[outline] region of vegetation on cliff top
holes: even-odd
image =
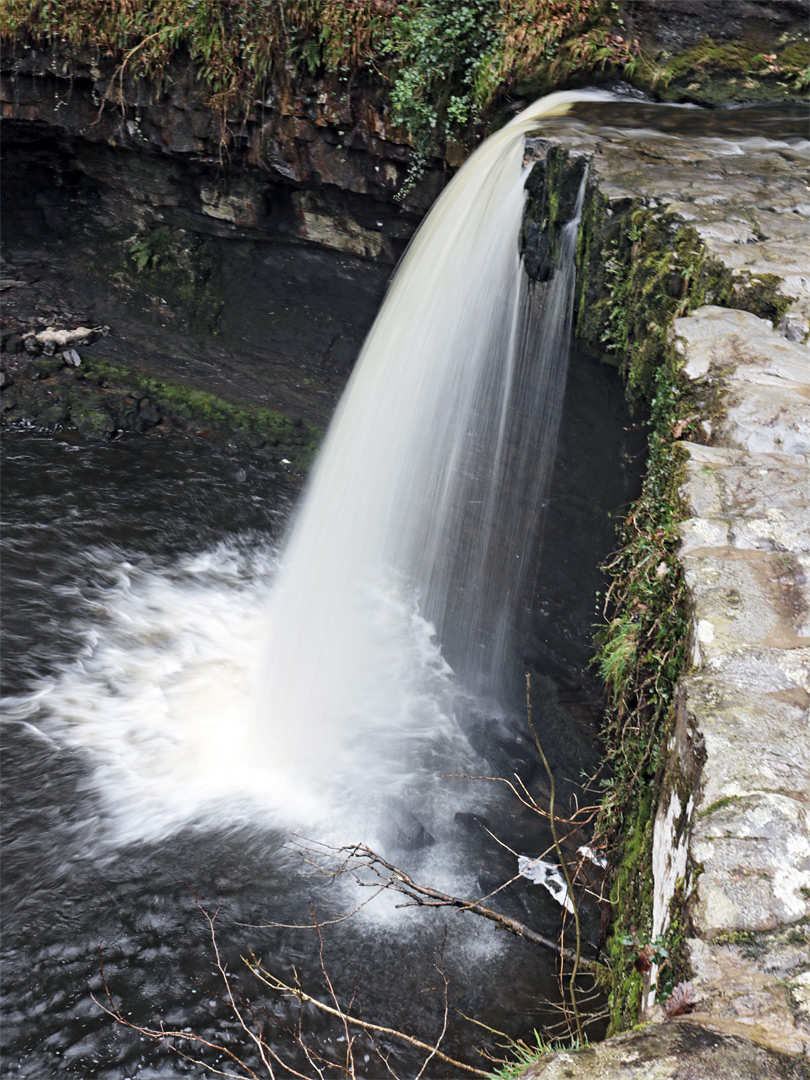
[[[448,154],[448,140],[469,149],[479,121],[493,121],[493,110],[510,96],[538,95],[605,71],[628,79],[658,96],[711,103],[796,95],[810,83],[806,40],[714,42],[708,38],[684,51],[650,56],[625,28],[620,0],[117,0],[5,0],[0,15],[0,35],[10,40],[94,50],[110,78],[103,100],[113,107],[126,107],[124,75],[151,81],[157,93],[171,77],[170,61],[176,56],[188,57],[199,78],[202,95],[226,132],[228,123],[242,120],[261,102],[292,100],[301,93],[301,77],[326,77],[346,84],[363,79],[385,91],[391,118],[414,149],[405,195],[431,155]],[[449,160],[462,159],[465,151],[452,149]]]
[[[184,50],[196,68],[209,104],[222,120],[239,113],[246,115],[268,86],[283,87],[298,74],[330,74],[349,79],[365,73],[389,88],[394,121],[403,124],[419,154],[511,91],[543,91],[573,75],[608,67],[621,71],[634,63],[634,46],[625,38],[614,0],[284,0],[119,0],[6,0],[0,15],[0,31],[5,37],[94,49],[113,58],[132,76],[148,78],[161,85],[173,55]]]

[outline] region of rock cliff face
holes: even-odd
[[[671,356],[671,376],[690,413],[663,436],[675,443],[668,458],[681,508],[676,566],[684,581],[690,646],[652,786],[658,803],[647,823],[638,878],[650,874],[650,894],[635,914],[648,942],[666,940],[683,951],[695,1000],[690,1019],[654,1027],[578,1054],[550,1055],[530,1076],[626,1076],[643,1062],[649,1076],[804,1076],[810,1047],[808,928],[810,921],[810,760],[810,701],[807,493],[810,489],[809,373],[810,280],[807,142],[769,122],[767,139],[756,134],[754,112],[746,130],[728,128],[722,141],[695,125],[688,138],[591,129],[572,120],[547,122],[544,135],[549,151],[587,155],[598,214],[589,218],[582,250],[585,304],[580,310],[580,330],[630,349],[630,385],[645,361],[645,342],[677,315],[658,346],[658,365]],[[647,1019],[663,1019],[655,994],[659,971],[653,963],[640,1001]],[[637,291],[659,296],[642,321],[633,322]],[[619,920],[633,895],[624,885],[615,898]],[[674,577],[675,566],[660,562],[661,577]],[[705,285],[691,298],[689,289],[702,275]],[[651,273],[632,274],[648,259]],[[623,958],[632,979],[632,957]]]
[[[155,396],[152,380],[168,378],[243,407],[269,408],[294,424],[325,426],[380,300],[386,279],[424,212],[444,183],[443,167],[430,170],[404,206],[394,199],[406,175],[409,149],[372,92],[337,81],[304,80],[295,96],[283,94],[256,104],[247,119],[220,128],[190,67],[179,60],[166,72],[162,91],[119,73],[112,58],[6,45],[3,54],[6,334],[19,349],[25,332],[88,323],[110,326],[112,332],[93,352],[144,375],[138,384],[127,378],[125,388]],[[15,390],[6,395],[7,418],[28,414],[37,394],[26,398],[26,366],[14,360]],[[269,437],[274,456],[302,462],[311,454],[312,432],[306,440]],[[109,397],[109,415],[96,426],[115,429],[130,407]],[[59,408],[36,413],[61,418],[86,411],[84,405],[71,410],[63,388]],[[249,444],[264,439],[251,419]],[[193,421],[207,430],[206,416]],[[35,383],[43,374],[31,367]]]
[[[701,0],[623,0],[622,8],[631,32],[638,35],[644,48],[665,51],[671,55],[695,46],[708,38],[720,42],[756,40],[764,45],[779,40],[780,36],[801,35],[807,32],[807,8],[803,0],[730,0],[722,4],[705,3]]]
[[[47,131],[73,158],[75,167],[98,184],[99,197],[114,217],[125,211],[135,223],[165,222],[219,237],[308,241],[389,265],[396,261],[415,226],[444,183],[444,169],[434,166],[402,207],[394,199],[406,175],[409,150],[403,134],[389,123],[380,93],[336,79],[302,80],[294,95],[279,90],[265,101],[257,101],[246,119],[235,119],[223,129],[205,103],[205,96],[193,70],[178,59],[165,74],[161,89],[131,78],[110,59],[75,50],[68,52],[5,44],[2,56],[2,111],[7,124],[7,146]]]

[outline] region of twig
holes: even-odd
[[[536,747],[548,776],[551,790],[549,802],[549,821],[556,852],[565,880],[573,911],[576,939],[576,946],[571,977],[569,984],[569,991],[578,1037],[581,1044],[585,1041],[576,996],[576,979],[581,960],[581,933],[578,909],[568,868],[562,852],[558,838],[554,812],[555,790],[555,780],[535,730],[532,717],[531,700],[531,677],[527,671],[526,678],[526,695],[528,724]]]
[[[333,872],[335,876],[341,873],[351,872],[361,886],[369,887],[371,883],[358,876],[361,869],[366,868],[383,879],[381,868],[389,872],[385,880],[386,887],[408,897],[417,906],[440,907],[453,907],[463,911],[469,911],[493,922],[519,937],[572,961],[576,960],[576,953],[560,946],[559,942],[538,933],[519,921],[497,912],[476,901],[469,901],[415,882],[406,872],[390,863],[366,845],[359,844],[331,850],[325,845],[327,855],[330,850],[335,853],[332,857],[343,855],[338,869]],[[598,963],[579,957],[578,967],[584,971],[596,971],[601,967]]]
[[[300,985],[293,986],[267,971],[255,957],[242,959],[259,981],[278,993],[292,997],[301,1002],[310,1004],[324,1013],[337,1017],[344,1025],[349,1024],[360,1028],[366,1031],[390,1036],[431,1053],[457,1068],[485,1078],[488,1074],[471,1066],[450,1057],[437,1048],[403,1032],[363,1020],[344,1011],[338,1006],[334,1007],[307,994]]]
[[[99,971],[108,1004],[101,1001],[91,992],[91,998],[99,1008],[121,1025],[164,1044],[175,1053],[187,1060],[202,1067],[214,1075],[243,1080],[243,1075],[218,1069],[202,1060],[187,1054],[168,1040],[179,1039],[203,1046],[226,1055],[240,1067],[253,1080],[260,1080],[257,1074],[227,1047],[213,1042],[191,1032],[179,1030],[167,1030],[161,1025],[159,1029],[145,1027],[128,1020],[120,1011],[114,1000],[105,975],[102,947],[98,946],[99,961]],[[271,1080],[275,1075],[271,1068],[270,1074]]]

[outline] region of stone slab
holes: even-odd
[[[750,1027],[740,1024],[743,1034],[707,1029],[687,1019],[663,1024],[655,1024],[580,1050],[546,1055],[521,1075],[522,1080],[806,1080],[806,1072],[798,1058],[760,1044],[751,1038]],[[714,1017],[708,1023],[715,1024]]]

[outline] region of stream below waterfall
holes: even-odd
[[[200,809],[181,825],[147,774],[136,785],[120,755],[125,725],[139,768],[162,780],[160,710],[172,684],[164,675],[150,717],[126,713],[149,680],[192,660],[205,685],[202,699],[188,706],[201,740],[238,744],[233,699],[240,694],[238,671],[273,579],[277,538],[294,497],[266,464],[189,443],[126,439],[104,446],[17,430],[4,438],[5,523],[3,541],[6,722],[4,726],[4,1071],[9,1077],[165,1077],[195,1074],[195,1068],[109,1021],[89,995],[100,990],[97,949],[101,945],[108,982],[126,1016],[145,1024],[187,1025],[202,1034],[237,1041],[232,1016],[215,996],[208,933],[189,890],[218,915],[219,945],[245,994],[258,993],[238,958],[251,948],[282,977],[297,969],[304,985],[322,992],[312,931],[254,928],[269,921],[288,923],[327,922],[367,898],[345,883],[325,881],[291,851],[285,816],[261,808],[247,791],[215,791],[217,768],[186,783]],[[535,676],[535,717],[565,794],[582,769],[596,766],[594,689],[582,671],[599,577],[594,568],[612,544],[611,512],[631,499],[641,464],[639,431],[630,430],[616,373],[581,355],[573,362],[565,409],[559,466],[549,498],[554,510],[546,533],[534,607],[538,613],[522,644]],[[356,984],[364,1016],[433,1040],[440,1029],[443,1007],[435,966],[442,953],[453,1017],[444,1051],[476,1061],[472,1047],[490,1041],[455,1015],[456,1010],[516,1036],[549,1019],[537,1001],[558,999],[553,959],[468,914],[398,909],[384,894],[350,920],[324,928],[325,965],[345,1001]],[[537,854],[547,846],[547,833],[498,783],[449,778],[442,782],[443,809],[434,815],[435,845],[393,844],[390,853],[418,879],[476,899],[514,876],[516,859],[477,826],[477,817],[517,853]],[[534,791],[544,791],[520,712],[469,726],[470,763],[484,775],[520,775]],[[561,909],[545,891],[521,879],[492,903],[553,937]],[[102,699],[101,728],[70,742],[58,725],[38,717],[36,696],[55,693],[62,710],[88,722],[89,698]],[[307,1038],[326,1052],[342,1032],[307,1014]],[[335,823],[315,839],[349,842],[369,839]],[[359,1075],[379,1076],[380,1061],[361,1043]],[[280,1021],[294,1023],[294,1007],[261,997]],[[416,1059],[383,1038],[404,1076]]]

